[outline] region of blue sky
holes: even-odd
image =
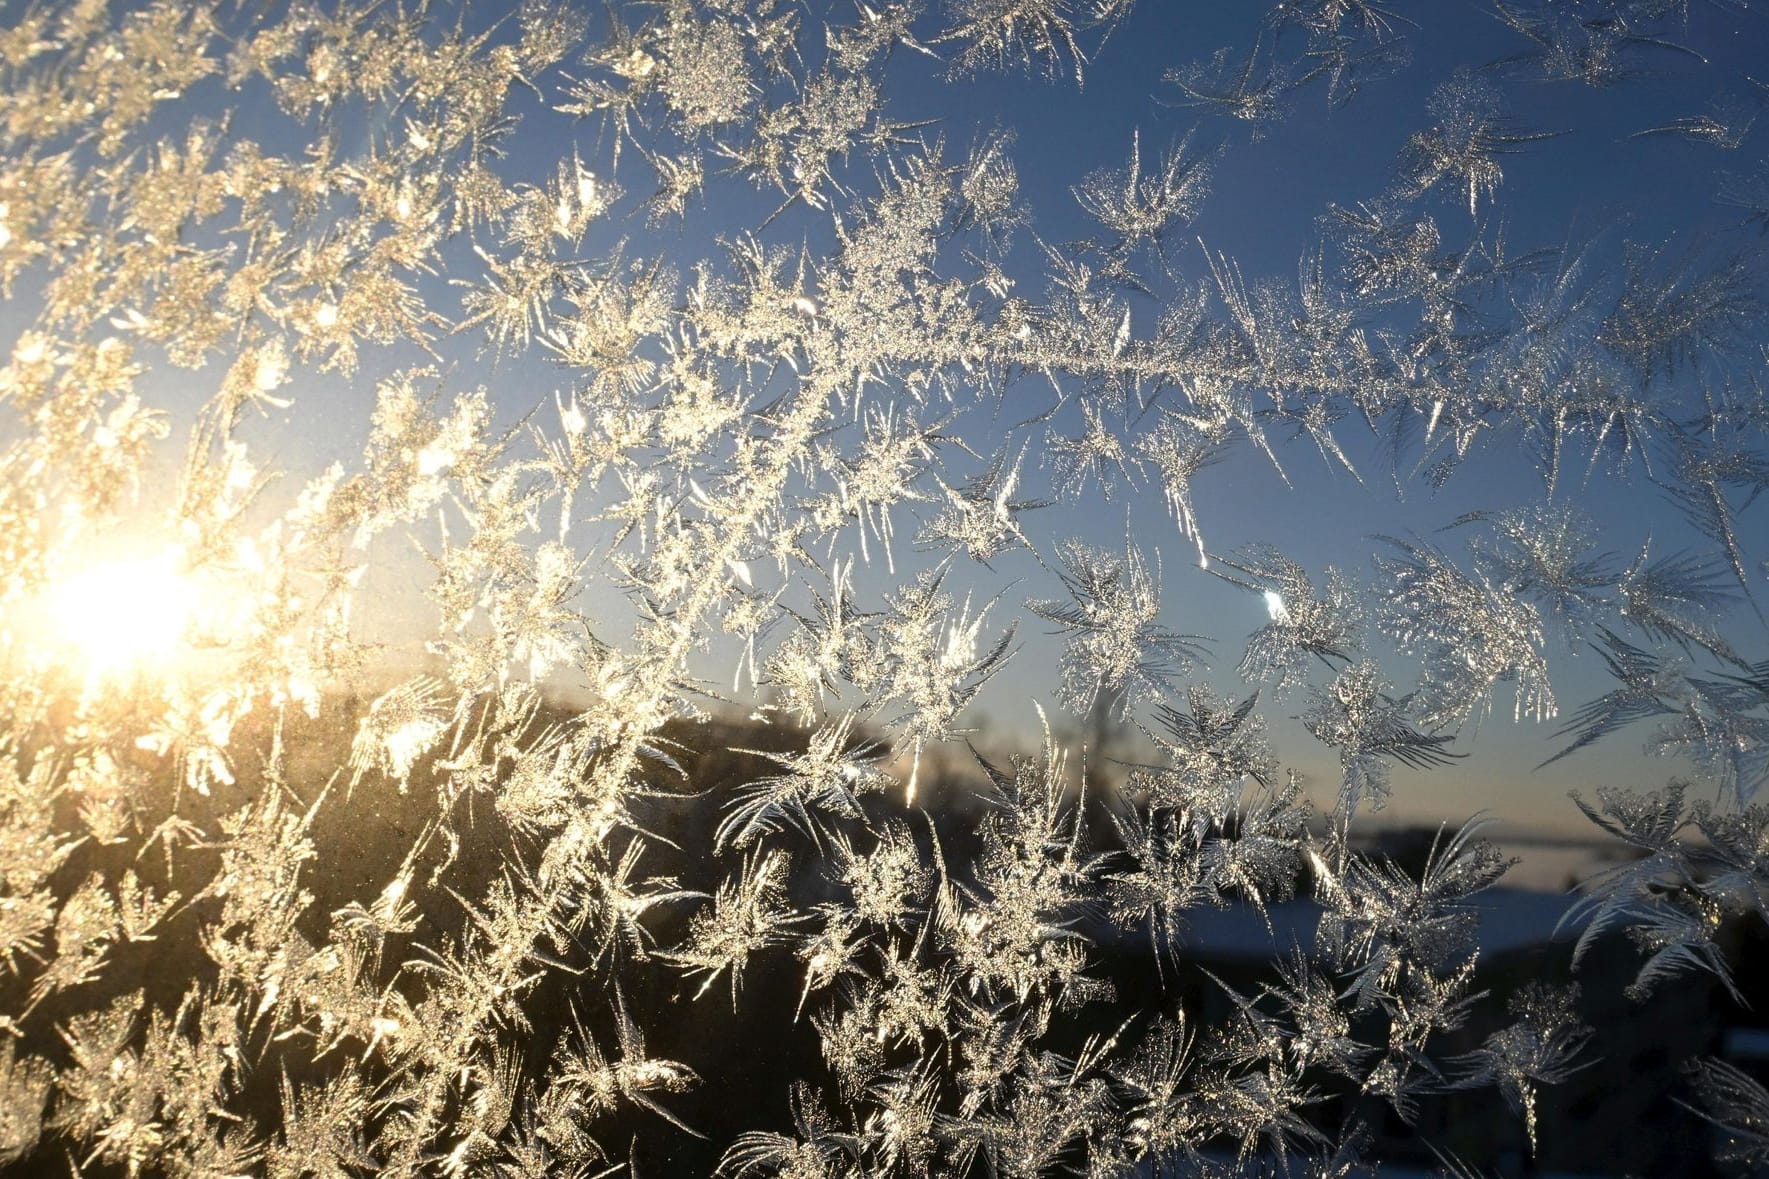
[[[1162,75],[1226,49],[1229,61],[1296,59],[1301,33],[1272,34],[1258,5],[1142,2],[1086,64],[1085,84],[1017,72],[952,81],[942,63],[900,47],[888,72],[886,113],[927,141],[943,138],[952,159],[999,130],[1008,130],[1031,222],[1006,267],[1038,299],[1043,261],[1037,242],[1064,243],[1095,232],[1069,189],[1095,168],[1122,168],[1138,135],[1147,168],[1177,143],[1214,156],[1212,187],[1193,224],[1173,235],[1167,258],[1175,279],[1148,296],[1128,296],[1133,333],[1146,336],[1175,292],[1210,280],[1209,252],[1232,258],[1248,282],[1291,282],[1320,239],[1327,210],[1373,200],[1391,186],[1397,152],[1425,125],[1431,92],[1458,68],[1472,69],[1495,84],[1518,131],[1564,133],[1504,157],[1504,182],[1474,220],[1456,192],[1426,200],[1451,246],[1478,231],[1516,257],[1535,249],[1583,249],[1600,283],[1618,267],[1624,242],[1755,247],[1761,236],[1713,198],[1722,177],[1764,166],[1769,118],[1729,152],[1668,134],[1629,138],[1722,101],[1769,101],[1748,75],[1769,60],[1769,15],[1692,2],[1685,21],[1654,29],[1693,51],[1643,43],[1627,53],[1640,75],[1605,89],[1536,79],[1527,64],[1493,65],[1530,47],[1487,3],[1395,4],[1392,28],[1408,45],[1408,61],[1391,75],[1370,78],[1347,105],[1331,106],[1322,80],[1287,95],[1282,116],[1259,131],[1188,105]],[[1516,438],[1491,437],[1446,487],[1434,493],[1409,463],[1395,471],[1374,434],[1348,420],[1337,434],[1363,482],[1328,464],[1305,438],[1279,450],[1288,483],[1245,445],[1196,481],[1197,510],[1213,553],[1270,543],[1318,575],[1331,564],[1372,583],[1373,532],[1424,537],[1459,551],[1460,536],[1437,533],[1467,511],[1526,505],[1540,499],[1542,483]],[[1397,774],[1394,817],[1458,817],[1485,807],[1515,821],[1583,829],[1564,792],[1572,786],[1657,785],[1673,768],[1639,759],[1644,732],[1624,734],[1538,774],[1529,769],[1554,749],[1554,722],[1513,724],[1503,687],[1490,716],[1455,745],[1474,756],[1426,775]],[[1055,504],[1026,519],[1047,558],[1062,537],[1118,548],[1129,536],[1162,566],[1166,622],[1215,639],[1204,676],[1225,692],[1244,693],[1233,672],[1246,634],[1266,620],[1263,601],[1201,570],[1151,481],[1112,499]],[[1022,604],[1059,592],[1051,571],[1021,551],[980,570],[960,557],[948,584],[991,601],[995,627],[1021,622],[1013,672],[991,686],[977,709],[1002,744],[1033,737],[1039,700],[1052,714],[1058,643]],[[296,417],[264,421],[254,440],[294,477],[309,472],[365,434],[373,368],[353,379],[310,376]],[[715,240],[761,222],[778,198],[729,177],[715,178],[683,227],[653,231],[633,217],[594,230],[587,255],[627,242],[629,256],[659,256],[685,267],[714,251]],[[1624,564],[1650,539],[1656,555],[1699,544],[1659,490],[1637,468],[1620,480],[1600,470],[1559,490],[1594,517],[1606,550]],[[980,470],[993,451],[1025,452],[1024,494],[1038,496],[1051,475],[1034,438],[1011,427],[1055,404],[1057,391],[1035,376],[1008,388],[998,407],[968,407],[956,430],[980,460],[948,447],[939,470],[951,482]],[[536,411],[550,423],[554,395],[572,379],[540,357],[497,358],[467,336],[437,342],[448,390],[488,384],[505,423]],[[527,122],[511,143],[504,174],[539,182],[574,151],[605,174],[609,155],[593,124],[573,124],[528,96],[517,99]],[[423,563],[410,545],[378,554],[361,623],[368,632],[424,631]],[[1306,700],[1265,700],[1281,757],[1331,793],[1333,760],[1290,719]],[[1549,650],[1564,713],[1607,687],[1597,660],[1579,645]],[[797,207],[767,226],[764,241],[817,253],[834,239],[827,216]],[[866,603],[940,556],[913,550],[914,521],[899,515],[896,577],[861,572],[856,585]],[[208,386],[176,371],[151,375],[148,386],[169,405],[200,404]],[[650,166],[629,150],[613,173],[633,204],[650,190]],[[586,610],[618,638],[629,613],[602,588],[586,596]],[[1764,626],[1741,608],[1727,630],[1746,655],[1764,650]],[[1769,521],[1762,506],[1740,517],[1747,552],[1769,551]],[[715,647],[699,668],[711,683],[729,683],[731,652]],[[377,362],[383,367],[425,359],[410,347]],[[1413,669],[1392,661],[1397,690],[1409,688]],[[864,189],[867,161],[855,159],[850,180]],[[455,294],[438,281],[432,292],[446,306]]]
[[[1373,79],[1343,108],[1329,105],[1321,82],[1290,95],[1284,116],[1255,136],[1245,127],[1181,105],[1162,74],[1227,46],[1237,61],[1257,42],[1265,55],[1275,48],[1256,6],[1140,4],[1088,67],[1085,87],[1028,76],[993,77],[959,86],[939,86],[925,61],[905,54],[904,72],[918,67],[931,78],[925,90],[907,89],[906,110],[940,117],[941,131],[960,146],[997,125],[1016,129],[1015,157],[1040,237],[1058,242],[1090,231],[1067,185],[1093,169],[1122,167],[1133,131],[1140,134],[1146,162],[1183,138],[1195,150],[1218,149],[1210,195],[1169,258],[1184,283],[1208,278],[1204,247],[1235,258],[1247,280],[1290,279],[1320,238],[1320,219],[1330,206],[1373,200],[1390,184],[1397,152],[1423,126],[1432,90],[1457,68],[1473,68],[1497,84],[1518,130],[1564,133],[1504,157],[1504,182],[1480,215],[1489,231],[1502,232],[1513,257],[1537,249],[1587,249],[1593,272],[1614,271],[1625,240],[1653,245],[1711,241],[1750,247],[1756,234],[1713,198],[1722,173],[1746,173],[1764,160],[1769,131],[1756,127],[1738,150],[1725,151],[1670,135],[1629,136],[1705,110],[1716,97],[1756,100],[1748,73],[1769,59],[1769,22],[1764,15],[1697,3],[1676,40],[1695,46],[1706,61],[1668,47],[1642,46],[1631,57],[1642,76],[1606,89],[1532,79],[1524,66],[1484,68],[1531,47],[1485,3],[1395,7],[1418,26],[1395,25],[1410,47],[1410,61],[1391,76]],[[1433,535],[1467,511],[1527,505],[1541,497],[1541,481],[1514,439],[1495,438],[1440,492],[1391,468],[1376,437],[1352,423],[1340,436],[1364,483],[1328,466],[1306,441],[1281,452],[1290,486],[1246,449],[1198,478],[1197,507],[1215,552],[1269,542],[1317,574],[1330,564],[1369,577],[1372,532],[1415,535],[1456,548],[1459,538]],[[1602,785],[1654,786],[1680,767],[1639,756],[1650,726],[1642,726],[1537,773],[1533,767],[1557,748],[1554,723],[1512,722],[1503,687],[1492,714],[1456,742],[1469,758],[1423,775],[1400,770],[1390,816],[1399,819],[1457,818],[1484,807],[1511,821],[1584,831],[1565,791]],[[1217,638],[1209,679],[1230,692],[1243,636],[1265,620],[1261,600],[1197,570],[1154,488],[1143,488],[1109,511],[1094,504],[1053,506],[1037,521],[1040,533],[1076,535],[1110,546],[1129,533],[1164,556],[1167,609],[1175,628]],[[1559,492],[1595,518],[1605,548],[1625,563],[1650,539],[1655,555],[1704,545],[1640,469],[1619,480],[1601,471]],[[1284,758],[1330,790],[1336,766],[1289,718],[1304,701],[1296,697],[1264,708]],[[1595,656],[1578,643],[1549,651],[1564,713],[1610,686]],[[1728,631],[1745,653],[1763,650],[1764,629],[1742,608],[1730,617]],[[1475,225],[1453,194],[1434,208],[1449,243]],[[1025,667],[1050,667],[1054,656],[1031,619],[1020,660]],[[1762,553],[1769,523],[1761,509],[1740,517],[1746,547]],[[1144,331],[1160,312],[1160,299],[1131,299],[1135,324]],[[1003,721],[1017,710],[998,690],[989,715]],[[1013,570],[1035,585],[1042,571],[1023,560]],[[1275,45],[1278,57],[1295,53],[1295,31]],[[1410,671],[1396,660],[1393,677],[1404,690]]]

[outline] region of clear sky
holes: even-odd
[[[1370,78],[1344,106],[1329,104],[1324,79],[1285,95],[1279,116],[1255,130],[1192,105],[1162,76],[1226,50],[1231,66],[1257,54],[1253,76],[1300,55],[1299,33],[1272,34],[1256,5],[1140,4],[1088,65],[1084,87],[1016,73],[949,85],[926,58],[900,53],[896,66],[917,82],[895,90],[902,117],[939,120],[929,130],[962,147],[1002,127],[1014,131],[1014,155],[1038,236],[1055,243],[1096,233],[1069,190],[1076,176],[1123,165],[1136,133],[1146,165],[1183,140],[1193,152],[1216,153],[1211,187],[1194,223],[1170,247],[1177,288],[1210,281],[1205,249],[1234,258],[1248,282],[1293,281],[1304,258],[1319,248],[1327,210],[1376,200],[1393,182],[1396,159],[1411,135],[1428,125],[1431,92],[1460,67],[1493,83],[1517,132],[1561,132],[1502,157],[1503,183],[1472,220],[1455,193],[1432,204],[1449,249],[1481,232],[1516,258],[1537,250],[1583,253],[1593,286],[1616,281],[1624,246],[1757,250],[1758,230],[1714,198],[1725,177],[1751,175],[1769,152],[1769,125],[1754,127],[1730,150],[1674,134],[1636,135],[1731,102],[1753,112],[1769,96],[1749,78],[1769,57],[1769,16],[1698,2],[1659,45],[1640,40],[1620,53],[1632,77],[1604,88],[1545,78],[1533,45],[1487,3],[1394,5],[1392,27],[1407,45],[1407,60],[1390,74]],[[1196,480],[1196,508],[1213,553],[1257,543],[1274,545],[1317,575],[1332,564],[1374,585],[1372,533],[1421,536],[1460,552],[1464,534],[1434,535],[1469,511],[1525,506],[1543,498],[1543,483],[1517,435],[1488,437],[1448,485],[1434,492],[1410,459],[1397,470],[1378,437],[1353,420],[1337,432],[1362,481],[1328,464],[1306,438],[1278,451],[1288,483],[1246,447]],[[1467,759],[1420,774],[1398,769],[1392,817],[1430,820],[1486,808],[1507,820],[1578,832],[1588,829],[1565,793],[1602,785],[1655,786],[1685,766],[1640,757],[1652,726],[1643,724],[1543,770],[1533,768],[1561,746],[1558,720],[1514,722],[1503,685],[1488,718],[1464,730],[1455,746]],[[1266,619],[1262,600],[1201,571],[1154,485],[1144,482],[1109,505],[1092,500],[1042,509],[1035,534],[1078,536],[1110,548],[1129,535],[1163,557],[1166,616],[1176,629],[1216,639],[1206,677],[1226,692],[1245,692],[1233,672],[1246,634]],[[1584,470],[1557,491],[1593,518],[1601,548],[1623,566],[1650,541],[1654,554],[1709,550],[1642,467]],[[1055,663],[1055,643],[1036,619],[1025,620],[1017,673],[992,686],[983,706],[992,722],[1031,736],[1027,682]],[[1563,715],[1612,685],[1585,640],[1559,636],[1548,649]],[[1338,766],[1291,718],[1307,702],[1299,695],[1272,702],[1264,710],[1285,760],[1331,790]],[[1047,572],[1020,552],[999,559],[994,584],[1013,579],[996,612],[1004,623],[1022,598],[1049,595]],[[1042,411],[1054,401],[1049,386],[1033,378],[1010,390],[994,430]],[[1764,627],[1743,606],[1727,617],[1727,632],[1747,657],[1764,649]],[[1739,516],[1740,539],[1760,557],[1769,546],[1769,518],[1760,504]],[[1135,332],[1149,332],[1165,306],[1160,294],[1129,300]],[[1390,664],[1398,690],[1409,688],[1417,671],[1398,658]]]
[[[1082,85],[1016,71],[952,80],[944,62],[899,46],[891,66],[885,115],[958,161],[970,147],[1008,130],[1029,221],[1002,266],[1037,301],[1048,266],[1042,248],[1097,234],[1071,187],[1095,169],[1121,169],[1138,141],[1146,173],[1177,145],[1212,162],[1208,197],[1165,247],[1171,273],[1149,293],[1124,295],[1133,338],[1150,338],[1166,310],[1201,288],[1217,298],[1210,259],[1231,258],[1248,285],[1289,284],[1320,250],[1329,211],[1377,201],[1395,186],[1396,162],[1411,136],[1430,125],[1432,93],[1462,68],[1492,86],[1515,133],[1559,132],[1499,157],[1504,178],[1472,215],[1453,185],[1422,200],[1452,254],[1476,240],[1514,260],[1539,250],[1560,251],[1499,289],[1495,316],[1553,281],[1562,259],[1578,256],[1593,289],[1617,285],[1626,242],[1667,251],[1747,251],[1755,282],[1763,278],[1758,227],[1714,198],[1728,178],[1763,174],[1769,119],[1752,126],[1769,95],[1751,71],[1769,72],[1769,15],[1696,0],[1682,13],[1613,39],[1622,80],[1601,88],[1548,77],[1536,44],[1492,4],[1457,1],[1368,9],[1395,45],[1393,67],[1364,77],[1346,102],[1334,104],[1325,75],[1280,93],[1270,119],[1253,126],[1192,100],[1166,75],[1190,70],[1196,88],[1276,76],[1299,80],[1314,66],[1301,33],[1265,22],[1264,5],[1142,2],[1090,56]],[[1195,480],[1195,511],[1211,554],[1271,544],[1318,577],[1333,565],[1374,591],[1374,533],[1427,538],[1464,557],[1467,530],[1438,535],[1466,512],[1532,505],[1544,497],[1536,461],[1516,434],[1489,431],[1454,477],[1434,492],[1415,447],[1396,463],[1381,438],[1353,415],[1333,429],[1355,476],[1306,439],[1272,435],[1283,474],[1248,444]],[[1107,500],[1097,490],[1025,515],[1041,555],[1008,551],[983,568],[957,557],[947,585],[991,605],[990,629],[1020,622],[1014,669],[990,685],[976,707],[1002,742],[1032,738],[1038,700],[1052,713],[1060,641],[1023,608],[1026,600],[1058,596],[1053,545],[1066,537],[1121,551],[1128,537],[1161,567],[1165,624],[1213,640],[1201,676],[1226,693],[1245,694],[1234,670],[1247,634],[1267,620],[1266,602],[1200,568],[1194,541],[1179,531],[1156,479],[1145,469]],[[1481,807],[1522,822],[1582,830],[1564,792],[1573,786],[1656,785],[1674,768],[1640,760],[1646,729],[1624,733],[1537,774],[1530,769],[1556,748],[1557,720],[1512,722],[1508,688],[1499,686],[1490,717],[1464,728],[1454,747],[1473,756],[1422,775],[1398,772],[1394,816],[1458,818]],[[1080,428],[1080,397],[1031,373],[995,397],[956,406],[955,444],[941,448],[935,471],[953,486],[984,469],[991,455],[1023,456],[1018,494],[1032,500],[1052,493],[1051,437]],[[1655,555],[1714,547],[1694,534],[1641,463],[1587,472],[1582,458],[1555,496],[1587,512],[1618,569],[1650,542]],[[589,233],[586,257],[616,249],[689,267],[728,236],[763,222],[779,197],[717,174],[683,223],[660,230],[619,216]],[[371,367],[352,380],[309,374],[298,411],[262,423],[263,450],[294,475],[309,473],[366,434]],[[448,389],[487,384],[501,421],[547,420],[572,380],[540,352],[500,358],[468,334],[435,345]],[[516,102],[532,125],[510,140],[505,175],[543,181],[572,153],[628,190],[628,207],[652,185],[650,165],[630,150],[615,165],[595,123],[570,122],[529,96]],[[415,545],[379,550],[358,622],[367,636],[429,633],[417,596],[428,575]],[[1308,704],[1305,691],[1273,700],[1263,706],[1282,757],[1332,794],[1334,758],[1292,719]],[[1608,685],[1584,637],[1557,635],[1547,645],[1563,716]],[[945,554],[917,549],[915,520],[898,515],[895,574],[861,568],[854,584],[864,606]],[[763,241],[820,256],[835,239],[828,216],[795,206],[758,231]],[[632,614],[590,566],[583,605],[617,643]],[[1769,508],[1742,511],[1738,527],[1761,591]],[[1743,132],[1722,148],[1714,135],[1651,133],[1716,109]],[[1761,620],[1740,606],[1725,630],[1748,659],[1766,649]],[[167,371],[147,380],[167,404],[200,403],[207,387]],[[734,652],[715,643],[698,664],[708,681],[729,684]],[[1370,306],[1358,311],[1373,338],[1417,312]],[[1413,686],[1416,666],[1385,655],[1397,693]],[[424,358],[408,347],[376,360],[382,369]],[[439,277],[428,291],[445,308],[459,295]],[[870,163],[853,158],[850,180],[864,191]],[[579,503],[589,536],[597,531],[594,498]],[[1758,381],[1759,363],[1737,366],[1738,380]],[[374,128],[338,150],[362,152]],[[1154,417],[1122,422],[1128,438]]]

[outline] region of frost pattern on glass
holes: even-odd
[[[1343,112],[1407,69],[1428,5],[1279,0],[1233,45],[1179,44],[1149,104],[1081,168],[1000,128],[929,117],[925,97],[1026,75],[1078,93],[1112,66],[1132,0],[524,2],[507,13],[454,5],[9,2],[0,34],[0,716],[0,1164],[137,1175],[616,1175],[698,1166],[731,1177],[1360,1174],[1382,1129],[1464,1089],[1497,1092],[1534,1151],[1555,1130],[1542,1094],[1595,1062],[1576,987],[1526,986],[1496,1027],[1482,1003],[1479,899],[1512,865],[1475,821],[1445,825],[1419,865],[1362,848],[1358,821],[1505,726],[1548,728],[1554,765],[1637,736],[1681,773],[1655,792],[1601,783],[1575,807],[1634,856],[1589,882],[1573,911],[1576,963],[1624,932],[1642,1000],[1704,972],[1739,994],[1724,941],[1769,889],[1769,668],[1761,649],[1768,424],[1761,79],[1710,76],[1693,4],[1642,0],[1492,3],[1509,54],[1446,71],[1364,195],[1322,208],[1293,275],[1268,277],[1212,242],[1212,197],[1237,159],[1304,107]],[[1709,96],[1622,134],[1613,151],[1716,150],[1721,230],[1647,242],[1570,225],[1550,247],[1517,252],[1505,216],[1520,161],[1561,151],[1574,129],[1526,121],[1518,100],[1541,84],[1620,91],[1662,71],[1699,79]],[[1325,559],[1294,527],[1260,535],[1319,473],[1417,505],[1489,491],[1465,473],[1503,451],[1524,484],[1421,530],[1373,522],[1366,547]],[[1720,1164],[1769,1166],[1769,1093],[1736,1066],[1705,1060],[1677,1099],[1714,1127]],[[1285,905],[1306,901],[1319,922],[1267,956],[1262,982],[1219,979],[1187,952],[1189,930],[1226,910],[1277,936]],[[740,1094],[725,1052],[778,1051],[789,1079]],[[1614,495],[1669,511],[1679,526],[1614,538]],[[1208,635],[1212,594],[1246,606],[1245,632]],[[1018,753],[989,746],[985,709],[1034,734]],[[1089,227],[1074,239],[1041,228],[1051,190]]]

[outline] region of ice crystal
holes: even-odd
[[[1469,824],[1411,858],[1368,848],[1357,818],[1484,741],[1546,739],[1549,773],[1599,773],[1592,751],[1633,732],[1683,775],[1655,794],[1606,785],[1577,807],[1633,856],[1592,878],[1567,918],[1579,970],[1616,934],[1642,1001],[1704,973],[1743,996],[1736,951],[1769,886],[1769,666],[1757,658],[1765,455],[1762,80],[1716,67],[1739,49],[1673,0],[1492,3],[1498,61],[1470,60],[1458,14],[1370,0],[1276,0],[1236,18],[1112,0],[684,0],[514,5],[39,1],[6,7],[0,58],[0,1165],[91,1174],[899,1176],[1362,1173],[1452,1090],[1493,1090],[1544,1155],[1565,1132],[1541,1089],[1578,1077],[1589,1042],[1576,992],[1524,986],[1504,1016],[1481,954],[1480,899],[1510,863]],[[1602,161],[1669,161],[1717,215],[1547,229],[1528,201]],[[1704,1062],[1689,1109],[1721,1131],[1719,1161],[1761,1168],[1768,1098],[1744,1072]],[[1294,237],[1235,219],[1259,160],[1331,189]],[[1247,977],[1205,965],[1211,921],[1246,919],[1274,943]],[[1605,88],[1604,124],[1563,141],[1547,82]],[[1078,103],[1091,142],[1068,120],[966,125],[978,103],[1016,114],[1018,103]],[[1404,518],[1367,543],[1341,534],[1374,495]],[[1318,794],[1295,725],[1338,760]],[[1234,26],[1235,45],[1171,37]]]
[[[1517,1023],[1495,1035],[1468,1057],[1469,1081],[1496,1080],[1509,1101],[1522,1109],[1532,1149],[1537,1144],[1537,1086],[1561,1081],[1579,1066],[1575,1062],[1590,1034],[1577,1020],[1575,1012],[1576,991],[1557,993],[1544,985],[1532,984],[1517,996],[1512,1004],[1520,1018]]]
[[[1698,1065],[1695,1073],[1703,1114],[1724,1138],[1717,1155],[1721,1161],[1745,1171],[1762,1166],[1769,1157],[1769,1092],[1742,1070],[1721,1060],[1706,1060]]]
[[[1061,577],[1072,598],[1069,602],[1033,602],[1027,607],[1036,617],[1057,625],[1070,637],[1063,659],[1061,698],[1073,710],[1084,714],[1098,700],[1116,701],[1121,710],[1143,700],[1159,699],[1201,652],[1196,636],[1176,634],[1155,621],[1159,614],[1158,586],[1141,553],[1132,547],[1124,564],[1079,543],[1069,543],[1060,549],[1067,570]]]
[[[1366,798],[1375,808],[1384,804],[1390,789],[1389,760],[1415,768],[1443,764],[1453,755],[1443,748],[1453,740],[1451,735],[1423,733],[1410,722],[1414,703],[1412,696],[1392,697],[1375,664],[1367,661],[1344,668],[1326,688],[1316,690],[1313,703],[1302,719],[1313,737],[1339,750],[1342,773],[1338,808],[1348,815]]]

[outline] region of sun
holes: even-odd
[[[182,569],[180,553],[170,552],[92,563],[57,581],[45,592],[45,612],[50,634],[44,637],[73,657],[90,679],[102,679],[160,667],[178,656],[189,631],[198,622],[203,596],[200,585]]]

